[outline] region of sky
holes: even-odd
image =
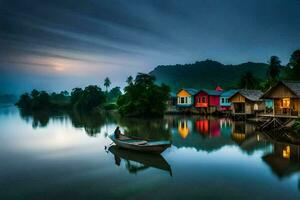
[[[126,78],[130,75],[134,76],[139,72],[150,72],[158,65],[191,63],[202,60],[211,59],[227,64],[237,64],[249,61],[258,62],[267,62],[270,56],[277,54],[285,65],[293,51],[300,48],[300,0],[184,0],[47,0],[0,0],[0,93],[12,93],[17,94],[34,89],[50,91],[70,90],[75,87],[84,87],[90,84],[95,84],[103,86],[103,80],[107,77],[111,78],[112,86],[124,86]]]

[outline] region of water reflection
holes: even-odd
[[[118,166],[122,165],[121,164],[122,158],[126,164],[126,169],[127,169],[129,173],[136,174],[147,169],[151,167],[166,171],[172,176],[172,171],[171,167],[167,161],[159,154],[149,154],[145,155],[145,154],[133,151],[123,149],[116,147],[118,146],[113,145],[108,149],[114,156],[115,164]]]
[[[265,163],[267,163],[270,167],[273,173],[280,179],[291,176],[293,174],[300,172],[300,146],[298,145],[284,143],[278,142],[274,142],[272,146],[273,147],[273,151],[269,154],[264,155],[262,158],[263,159]]]
[[[0,126],[2,131],[0,138],[3,143],[0,147],[0,159],[5,161],[0,163],[0,199],[13,199],[14,195],[19,194],[33,200],[37,191],[46,192],[53,200],[58,195],[68,194],[65,199],[79,195],[78,199],[85,199],[85,195],[90,193],[92,198],[102,196],[107,199],[132,197],[134,199],[146,197],[153,191],[152,197],[156,199],[162,198],[155,194],[163,191],[168,198],[192,199],[200,195],[209,197],[215,195],[215,191],[220,191],[219,196],[213,196],[222,199],[231,199],[232,193],[239,199],[247,199],[248,191],[256,191],[260,195],[258,199],[271,198],[279,198],[298,199],[300,192],[299,145],[294,145],[271,140],[266,134],[255,131],[255,125],[245,122],[236,122],[226,118],[221,118],[194,116],[166,116],[162,119],[156,120],[144,119],[125,119],[114,113],[95,113],[87,115],[80,113],[33,113],[21,111],[4,111],[0,110]],[[108,154],[103,149],[112,142],[105,136],[111,133],[118,124],[126,134],[149,139],[171,139],[173,146],[161,155],[152,157],[147,155],[111,147]],[[71,193],[65,189],[67,184],[70,188],[76,188]],[[266,192],[270,187],[274,188],[275,193]],[[199,185],[205,185],[202,189]]]

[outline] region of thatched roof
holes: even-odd
[[[298,81],[281,81],[279,82],[274,86],[268,90],[263,94],[261,98],[263,99],[268,97],[267,96],[275,89],[273,88],[276,88],[279,84],[283,85],[291,91],[296,97],[300,98],[300,82]]]
[[[281,81],[284,85],[290,89],[296,96],[300,98],[300,82],[294,81]]]
[[[231,98],[235,95],[239,93],[241,95],[247,99],[251,101],[261,101],[260,97],[263,95],[262,91],[258,90],[250,90],[242,89],[238,91],[229,98]]]

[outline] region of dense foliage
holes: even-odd
[[[89,86],[88,86],[83,90],[79,88],[76,88],[72,90],[71,97],[72,106],[77,109],[81,111],[90,111],[95,108],[102,105],[106,102],[106,98],[105,94],[101,89],[101,88],[95,85],[91,85]]]
[[[33,110],[44,110],[59,109],[63,108],[65,109],[74,108],[80,111],[90,111],[99,106],[103,105],[106,101],[106,96],[104,92],[98,86],[90,85],[83,90],[80,88],[74,88],[72,91],[70,96],[67,91],[63,91],[60,93],[53,93],[50,95],[44,91],[32,90],[31,94],[25,93],[21,95],[19,100],[16,104],[21,108]]]
[[[170,91],[169,87],[163,84],[161,86],[154,84],[155,78],[149,74],[145,74],[139,73],[136,77],[134,81],[127,81],[128,83],[124,90],[125,94],[119,97],[117,103],[119,107],[119,111],[121,115],[125,116],[138,117],[136,116],[145,117],[155,117],[162,116],[166,108],[166,101],[168,100]]]
[[[50,96],[47,92],[43,91],[32,90],[31,94],[26,93],[21,95],[21,96],[17,104],[19,107],[24,108],[32,109],[33,110],[50,108],[51,107]]]
[[[291,56],[288,66],[289,68],[287,73],[288,77],[287,78],[291,80],[298,80],[299,82],[300,78],[300,49],[295,51],[294,51],[292,55]]]

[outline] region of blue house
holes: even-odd
[[[221,94],[220,99],[220,106],[222,111],[226,111],[231,109],[232,103],[228,101],[230,100],[227,100],[239,90],[227,90],[229,91],[225,91]]]

